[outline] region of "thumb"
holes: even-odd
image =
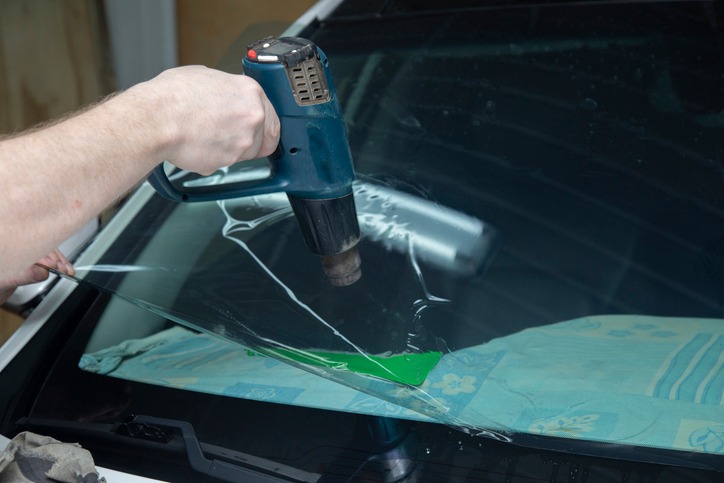
[[[15,287],[43,281],[47,279],[49,275],[48,269],[38,265],[33,265],[20,272],[14,277],[11,280],[11,285]]]
[[[29,277],[29,281],[25,283],[32,283],[39,282],[43,281],[47,279],[49,275],[49,271],[45,268],[34,264],[27,270]]]

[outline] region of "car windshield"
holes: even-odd
[[[362,279],[351,287],[331,287],[320,268],[319,259],[307,251],[284,193],[193,204],[170,203],[143,186],[129,205],[144,205],[104,246],[99,259],[77,265],[78,280],[115,295],[94,317],[77,362],[84,371],[132,381],[267,402],[437,422],[471,433],[526,445],[565,440],[611,444],[649,460],[659,450],[704,455],[724,453],[724,399],[724,66],[721,6],[711,2],[598,2],[473,8],[473,2],[452,2],[440,11],[423,2],[347,2],[328,19],[302,32],[327,54],[344,115],[357,174],[354,190],[361,230]],[[221,184],[269,172],[268,162],[255,160],[205,178],[177,172],[174,182],[188,185]],[[242,50],[228,69],[239,71]]]

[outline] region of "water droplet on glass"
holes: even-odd
[[[510,44],[509,48],[511,53],[516,56],[524,54],[524,49],[520,46],[516,44]]]
[[[598,106],[597,102],[593,99],[589,97],[587,97],[580,103],[580,107],[584,110],[588,111],[592,111],[596,110]]]

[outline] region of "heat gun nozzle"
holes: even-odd
[[[323,270],[329,279],[330,283],[335,286],[347,286],[351,285],[361,278],[361,261],[358,249],[356,246],[348,250],[339,254],[330,256],[321,256]]]

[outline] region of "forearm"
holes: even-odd
[[[119,194],[129,189],[158,163],[162,162],[163,137],[158,135],[152,118],[139,119],[146,109],[133,110],[141,101],[130,91],[113,98],[96,107],[64,121],[0,143],[0,191],[5,199],[0,205],[0,219],[3,223],[3,235],[0,239],[0,274],[8,275],[24,268],[42,257],[117,198]]]
[[[71,118],[25,134],[0,141],[0,194],[4,198],[0,204],[0,280],[9,277],[44,256],[72,233],[147,175],[152,168],[166,160],[183,169],[206,174],[239,161],[269,155],[277,147],[279,136],[279,120],[260,86],[248,77],[228,74],[198,66],[191,66],[169,70]]]

